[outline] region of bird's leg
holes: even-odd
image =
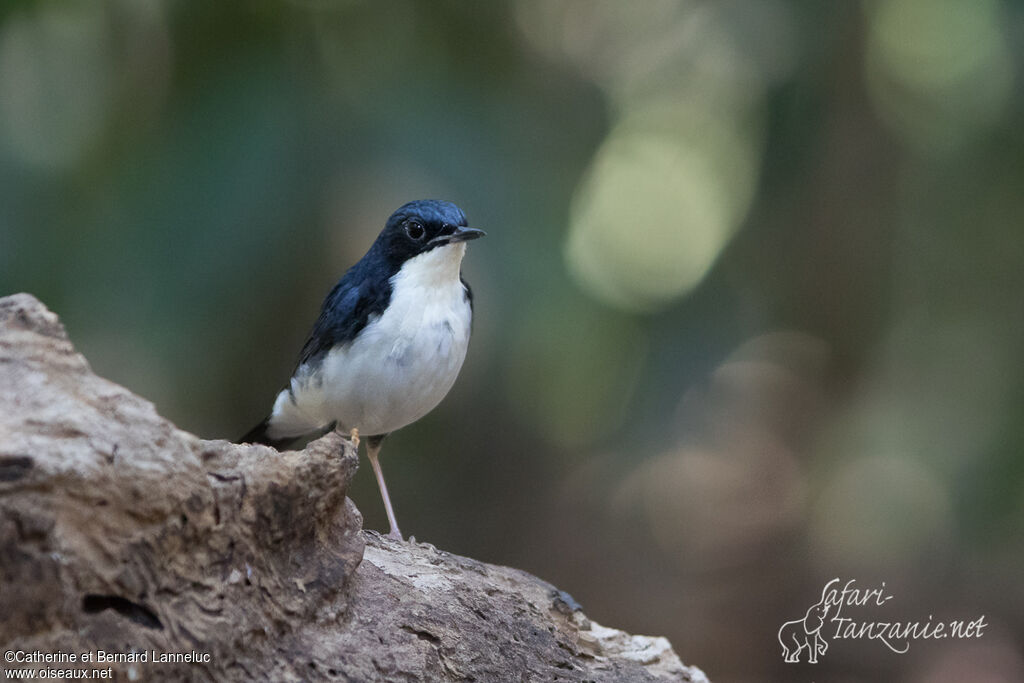
[[[398,527],[395,516],[389,497],[386,485],[379,462],[378,457],[382,443],[386,435],[377,435],[368,437],[367,442],[367,450],[369,459],[375,474],[385,507],[390,526],[389,538],[401,541],[403,538]]]
[[[350,432],[349,436],[355,450],[358,451],[360,443],[359,432],[358,428],[353,427]]]

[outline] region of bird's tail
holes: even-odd
[[[270,423],[268,416],[252,429],[235,442],[241,444],[248,443],[268,445],[279,450],[293,442],[296,438],[290,437],[275,439],[268,435]]]

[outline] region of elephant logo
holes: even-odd
[[[832,605],[825,601],[829,587],[840,579],[837,578],[827,584],[823,590],[820,601],[809,608],[803,618],[783,623],[778,632],[778,639],[783,651],[784,660],[788,663],[796,663],[800,661],[801,652],[806,649],[808,663],[817,663],[818,655],[824,655],[828,648],[828,644],[821,635],[825,620]]]

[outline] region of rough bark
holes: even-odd
[[[332,433],[299,452],[278,453],[267,447],[198,439],[160,417],[150,403],[93,374],[84,358],[75,351],[57,317],[30,295],[0,298],[0,652],[76,654],[78,662],[1,664],[5,668],[113,668],[114,677],[155,680],[705,681],[699,669],[683,666],[666,639],[630,635],[590,622],[569,595],[524,572],[455,556],[425,544],[395,542],[361,530],[361,516],[345,493],[359,462],[350,442]],[[147,654],[146,662],[80,662],[82,653]],[[192,654],[210,661],[159,663],[151,660],[161,654]]]

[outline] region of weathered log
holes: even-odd
[[[359,462],[350,442],[332,433],[299,452],[278,453],[268,447],[198,439],[160,417],[150,403],[95,375],[73,347],[57,317],[29,294],[0,298],[0,646],[5,658],[52,660],[2,662],[3,668],[109,669],[116,678],[160,680],[706,681],[700,670],[682,664],[665,638],[633,636],[590,622],[571,597],[529,574],[452,555],[427,544],[395,542],[361,530],[361,515],[345,493]]]

